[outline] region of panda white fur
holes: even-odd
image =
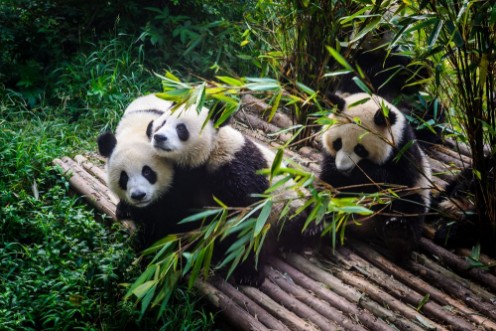
[[[149,122],[170,110],[172,103],[161,99],[152,94],[134,100],[126,109],[117,127],[115,135],[111,132],[105,132],[98,137],[98,145],[100,154],[108,158],[106,166],[107,180],[107,185],[120,199],[116,211],[117,219],[131,219],[139,224],[140,229],[138,233],[139,247],[143,248],[161,238],[167,232],[174,232],[176,223],[187,215],[187,208],[193,205],[186,204],[185,195],[191,193],[184,190],[187,184],[182,185],[182,179],[174,171],[174,165],[168,160],[157,155],[149,142],[145,132]]]
[[[384,241],[393,258],[400,261],[408,258],[421,235],[424,218],[430,204],[430,188],[431,171],[427,159],[415,139],[413,131],[405,117],[398,109],[381,97],[364,93],[356,93],[343,98],[334,96],[334,100],[338,107],[337,113],[329,115],[335,122],[324,130],[322,137],[324,152],[320,178],[346,194],[355,193],[373,193],[392,186],[400,186],[410,188],[400,193],[401,198],[394,200],[382,213],[390,216],[380,216],[366,223],[359,232],[366,235],[376,235]]]
[[[180,174],[182,178],[189,178],[190,185],[196,187],[204,198],[206,192],[210,197],[214,196],[230,207],[245,207],[251,205],[260,199],[257,195],[264,193],[269,187],[269,181],[266,176],[258,173],[259,170],[270,167],[275,157],[274,153],[265,147],[254,142],[229,125],[214,128],[214,119],[208,119],[209,109],[204,108],[198,113],[195,107],[187,108],[181,107],[173,113],[165,113],[159,118],[150,123],[147,132],[153,147],[159,155],[175,163],[175,173]],[[235,271],[234,276],[236,282],[254,285],[260,284],[264,280],[263,266],[275,248],[273,244],[275,237],[267,238],[259,257],[259,265],[258,270],[254,269],[254,259],[251,255],[245,263],[240,264]],[[280,238],[280,242],[290,243],[296,249],[298,244],[304,245],[304,238],[293,238],[293,236],[301,237],[301,231],[305,218],[303,213],[295,220],[290,222],[284,229]],[[212,198],[209,204],[216,205]],[[216,109],[209,111],[216,114]],[[269,219],[277,220],[277,216]],[[290,190],[287,194],[293,194]],[[272,235],[277,232],[273,230]]]

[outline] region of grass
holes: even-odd
[[[96,138],[101,130],[115,127],[126,104],[139,94],[160,89],[160,81],[144,68],[142,51],[124,37],[119,37],[105,43],[91,46],[91,52],[77,54],[72,60],[50,69],[47,85],[34,96],[34,107],[32,90],[25,92],[0,89],[0,195],[0,330],[208,330],[213,328],[214,315],[203,308],[196,295],[179,289],[165,313],[159,319],[151,312],[139,321],[140,310],[133,302],[124,301],[125,284],[133,282],[141,271],[132,243],[132,238],[116,224],[98,222],[102,218],[79,197],[71,194],[68,182],[50,163],[53,158],[96,150]],[[30,104],[25,102],[29,91]]]

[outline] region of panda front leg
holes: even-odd
[[[408,201],[404,200],[398,200],[393,202],[392,207],[392,213],[398,215],[384,218],[379,230],[394,262],[406,262],[410,257],[412,252],[417,246],[422,234],[426,210],[426,206],[423,205],[423,201],[421,195],[408,196]]]

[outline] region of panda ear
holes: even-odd
[[[226,109],[226,105],[224,102],[218,101],[210,108],[210,119],[215,123],[223,116],[224,112]],[[231,114],[228,118],[223,121],[220,125],[220,127],[225,126],[229,124],[232,117],[232,115]]]
[[[153,121],[154,123],[153,119],[152,122],[151,120],[147,126],[146,133],[147,137],[151,140],[152,131],[153,127]]]
[[[328,93],[326,96],[327,98],[332,104],[337,106],[338,113],[339,112],[341,112],[345,110],[346,102],[344,99],[336,94]]]
[[[386,120],[386,116],[381,108],[379,108],[376,112],[374,116],[374,123],[378,126],[386,126],[389,120],[389,125],[394,125],[396,122],[397,117],[395,113],[393,111],[389,110],[388,117],[387,116],[388,121]]]
[[[111,132],[107,131],[99,136],[97,140],[98,146],[99,151],[100,155],[109,158],[112,153],[117,143],[117,141],[115,135]]]

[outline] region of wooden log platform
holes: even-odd
[[[494,270],[472,269],[465,257],[470,253],[462,250],[456,254],[433,243],[427,236],[422,238],[420,246],[410,261],[401,266],[394,264],[368,243],[350,240],[333,252],[326,248],[318,252],[282,253],[266,267],[267,279],[259,288],[244,286],[235,286],[216,276],[196,282],[195,286],[235,330],[412,330],[496,330],[496,277]],[[67,174],[72,188],[98,210],[114,219],[117,199],[104,184],[104,161],[93,153],[85,156],[79,155],[73,158],[63,157],[53,161]],[[436,147],[429,151],[429,155],[435,162],[436,171],[439,175],[434,183],[442,187],[445,180],[459,169],[456,168],[471,162],[466,155],[461,156],[443,147]],[[278,132],[274,124],[257,126],[253,121],[253,116],[238,116],[236,127],[253,138],[272,147],[278,147],[288,140],[287,135],[266,136]],[[318,170],[319,150],[309,147],[304,149],[305,153],[291,151],[286,155],[312,171]],[[494,266],[495,261],[483,255],[480,259]],[[126,223],[125,227],[132,227],[133,223]]]

